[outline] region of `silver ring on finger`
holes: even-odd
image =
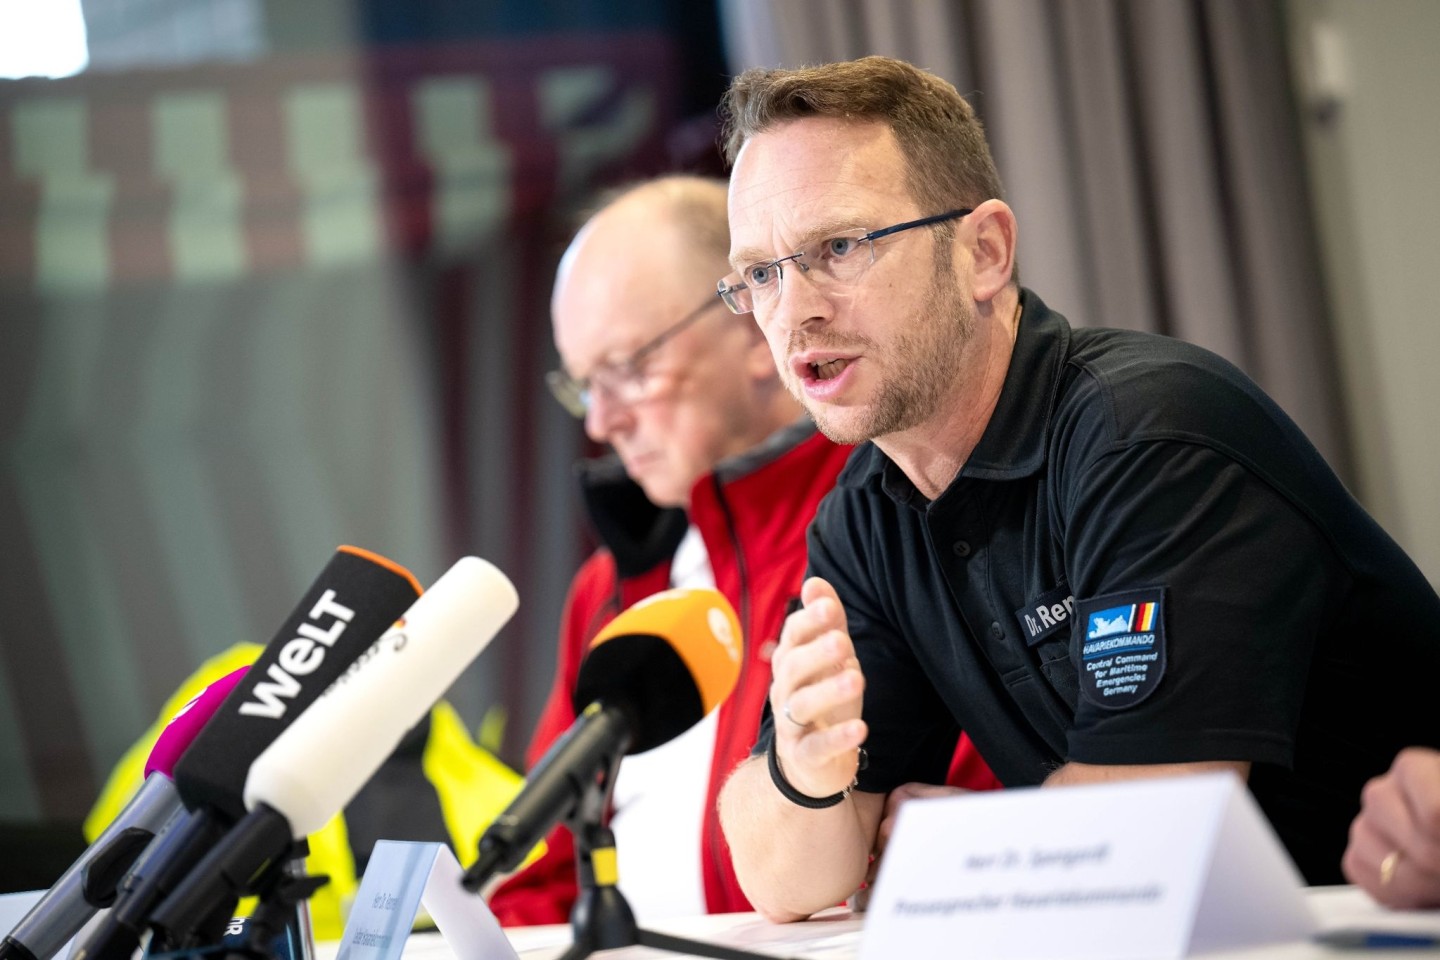
[[[807,728],[809,724],[798,720],[792,713],[790,703],[787,699],[782,706],[782,714],[789,722],[801,728]]]

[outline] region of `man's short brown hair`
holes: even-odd
[[[989,198],[1003,199],[1001,185],[981,124],[971,107],[951,84],[906,62],[872,55],[856,60],[792,69],[752,68],[735,77],[722,102],[724,153],[731,164],[746,140],[778,123],[812,116],[887,123],[906,159],[908,187],[927,215],[977,205]]]

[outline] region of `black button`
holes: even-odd
[[[952,549],[955,555],[962,558],[969,556],[971,552],[971,546],[966,540],[957,540],[952,545]]]
[[[1001,624],[997,621],[993,621],[990,626],[990,631],[993,637],[998,640],[1004,638],[1005,632]]]

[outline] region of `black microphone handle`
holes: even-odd
[[[588,706],[568,731],[550,748],[528,777],[520,793],[481,836],[478,856],[461,881],[469,891],[478,891],[495,875],[515,869],[534,846],[547,835],[555,825],[570,818],[587,791],[610,766],[615,758],[624,754],[634,733],[633,713],[624,704],[597,701]]]
[[[262,802],[231,828],[188,873],[150,914],[148,922],[162,942],[171,949],[194,946],[197,934],[203,939],[205,921],[228,903],[231,910],[243,894],[248,893],[249,882],[264,866],[287,853],[293,844],[290,824],[282,814]]]
[[[207,807],[190,812],[189,817],[160,836],[152,847],[154,852],[137,864],[115,904],[101,924],[74,953],[73,960],[129,960],[137,947],[151,911],[224,834],[224,819]]]

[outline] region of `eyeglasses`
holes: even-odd
[[[736,314],[752,313],[756,308],[769,309],[777,302],[783,286],[784,264],[793,261],[796,267],[817,283],[851,284],[857,281],[874,261],[874,241],[911,229],[961,218],[972,212],[968,207],[871,231],[859,229],[834,235],[811,243],[791,255],[773,260],[754,263],[728,275],[717,283],[717,292],[728,308]]]
[[[583,419],[592,404],[595,391],[603,392],[614,402],[626,405],[636,404],[648,399],[655,379],[648,376],[643,366],[643,361],[674,336],[703,316],[720,302],[715,294],[710,294],[700,306],[661,332],[623,359],[595,367],[586,378],[574,378],[562,369],[548,372],[545,377],[546,384],[559,403],[573,416]]]

